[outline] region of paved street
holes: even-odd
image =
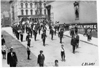
[[[15,49],[14,50],[16,51],[18,59],[19,59],[18,66],[38,66],[36,61],[40,50],[43,50],[44,51],[45,59],[46,57],[45,62],[45,66],[54,66],[54,61],[57,59],[59,62],[59,66],[82,66],[83,63],[95,63],[95,65],[98,65],[98,46],[96,46],[80,41],[79,46],[79,47],[80,48],[76,49],[76,53],[74,55],[72,52],[72,45],[71,47],[70,42],[71,38],[70,38],[66,36],[64,36],[63,40],[63,44],[65,48],[66,61],[64,62],[61,61],[61,55],[60,57],[61,48],[60,50],[61,46],[61,43],[60,45],[58,35],[54,36],[54,40],[51,40],[51,35],[50,37],[48,30],[47,33],[46,45],[45,48],[42,44],[41,35],[38,34],[37,39],[37,41],[34,41],[34,37],[30,40],[32,41],[31,44],[31,59],[33,60],[28,61],[26,58],[26,48],[24,48],[28,45],[26,44],[27,42],[25,41],[23,42],[17,41],[15,36],[14,36],[10,27],[6,27],[8,28],[4,28],[1,30],[5,30],[3,34],[9,38],[5,39],[7,40],[7,46],[8,48],[12,45],[10,44],[15,44],[13,45]],[[25,37],[26,33],[24,36],[24,40],[26,40],[25,39],[26,35]],[[11,40],[8,41],[8,39],[9,39]],[[3,66],[5,67],[4,63]],[[10,41],[14,40],[13,41],[13,42]],[[23,60],[20,60],[21,59]],[[6,65],[6,62],[5,63]]]

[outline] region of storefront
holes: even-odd
[[[41,15],[42,16],[38,15],[31,15],[33,16],[29,15],[23,15],[25,16],[21,15],[19,16],[18,17],[20,21],[25,21],[29,20],[34,22],[46,20],[47,18],[47,16]]]

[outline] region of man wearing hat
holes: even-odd
[[[47,36],[45,32],[43,32],[41,36],[43,43],[44,47],[45,45],[45,41]]]
[[[37,62],[41,68],[42,66],[43,68],[44,64],[45,57],[42,50],[40,50],[40,54],[38,56]]]
[[[52,41],[53,39],[53,34],[54,32],[52,28],[50,29],[51,39]]]
[[[75,48],[77,45],[77,41],[74,35],[71,39],[71,43],[73,51],[73,54],[75,54]]]
[[[28,55],[27,59],[30,60],[31,60],[30,57],[30,52],[31,54],[30,48],[31,47],[27,46],[27,55]]]
[[[11,67],[16,67],[18,60],[17,62],[17,57],[15,52],[13,51],[13,47],[10,48],[10,52],[8,52],[7,58],[7,62],[10,66]]]
[[[62,43],[63,33],[63,31],[62,28],[58,34],[59,39],[60,37],[60,43]]]

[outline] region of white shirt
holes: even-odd
[[[6,45],[3,45],[2,48],[2,50],[6,50]]]
[[[64,48],[61,47],[61,51],[64,51]]]

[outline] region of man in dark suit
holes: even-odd
[[[37,34],[37,30],[35,28],[34,33],[34,40],[36,41]]]
[[[45,32],[43,32],[41,36],[41,37],[43,41],[43,45],[45,46],[45,41],[47,36]]]
[[[22,43],[23,41],[23,32],[20,33],[20,39]]]
[[[31,54],[30,48],[31,47],[27,46],[27,55],[28,55],[27,59],[30,60],[31,60],[30,57],[30,52]]]
[[[1,37],[1,44],[4,45],[5,44],[5,40],[2,34]]]
[[[17,29],[16,31],[16,36],[19,41],[19,33]]]
[[[41,31],[41,26],[39,24],[39,35]]]
[[[73,52],[75,55],[75,47],[77,46],[77,42],[75,36],[73,36],[71,40],[71,44],[73,48]]]
[[[58,35],[60,39],[60,43],[62,43],[63,34],[63,30],[60,30],[59,34],[58,32]]]
[[[13,47],[12,49],[11,47],[10,52],[8,52],[7,58],[7,62],[10,66],[11,67],[16,67],[18,60],[17,62],[17,57],[15,52],[13,51]]]
[[[45,56],[44,55],[42,50],[41,50],[39,55],[38,56],[37,62],[41,68],[42,66],[43,68],[44,64]]]
[[[50,30],[51,38],[53,41],[53,34],[54,32],[52,28]]]
[[[87,40],[90,41],[92,36],[92,32],[89,28],[87,34]]]
[[[76,23],[75,28],[75,34],[78,34],[78,28]]]
[[[79,45],[79,36],[80,35],[76,34],[76,40],[77,46],[76,46],[78,49]]]
[[[70,36],[73,37],[75,35],[74,28],[71,28],[70,32]]]
[[[84,35],[88,36],[87,35],[88,28],[84,28]]]
[[[26,40],[27,42],[30,37],[29,32],[26,37]]]
[[[29,48],[31,44],[31,40],[30,37],[27,41],[27,46],[29,46]]]
[[[57,30],[56,32],[57,28],[58,27],[54,26],[55,31],[54,29],[55,36],[57,32]]]

